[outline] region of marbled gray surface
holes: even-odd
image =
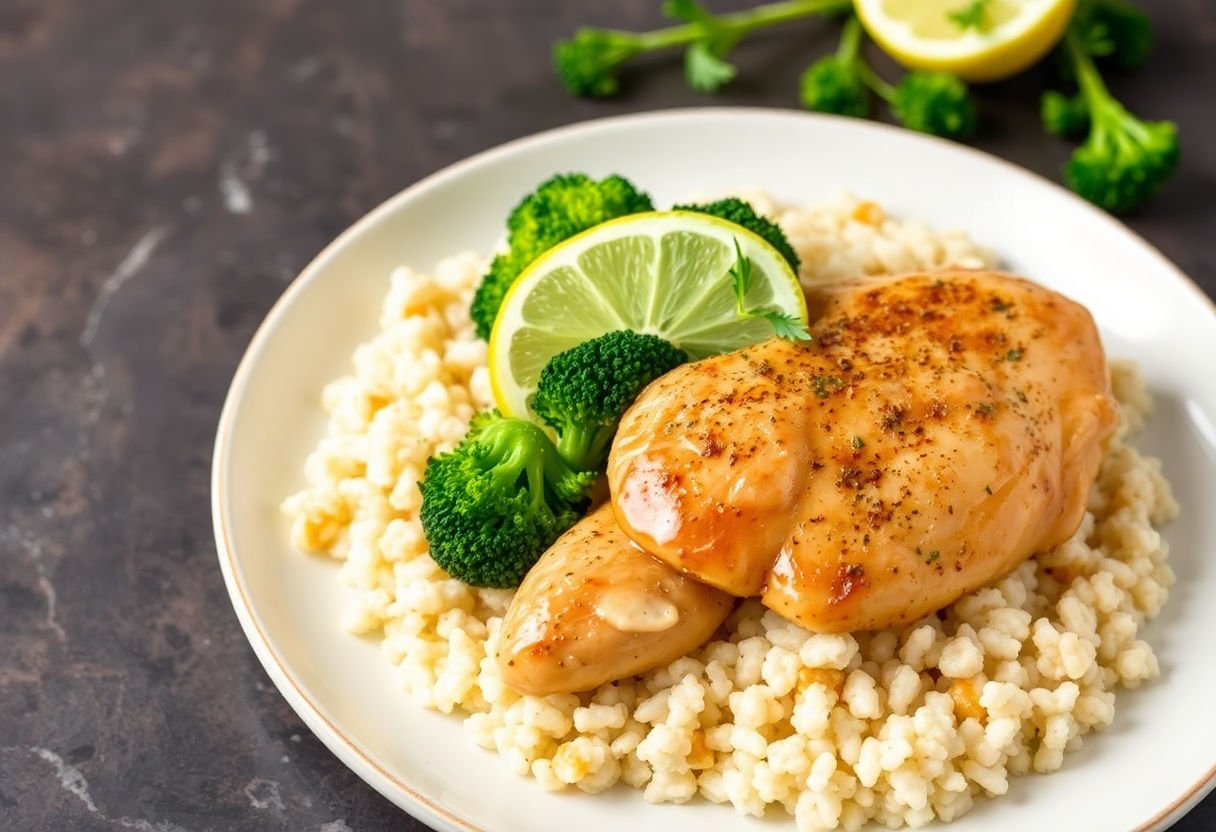
[[[620,112],[708,103],[685,88],[675,63],[659,61],[626,77],[626,95],[611,102],[573,101],[557,88],[548,71],[548,44],[583,22],[642,28],[657,23],[657,0],[563,3],[558,0],[260,0],[0,0],[0,830],[323,830],[327,832],[422,829],[353,776],[308,732],[269,683],[239,630],[222,584],[210,531],[207,472],[214,428],[228,380],[255,326],[296,272],[337,233],[381,200],[431,171],[502,141],[560,124]],[[1159,199],[1129,222],[1215,293],[1216,113],[1216,9],[1209,0],[1152,2],[1162,44],[1147,70],[1115,84],[1136,111],[1179,120],[1185,149],[1182,171]],[[1043,71],[980,92],[983,123],[977,145],[1052,176],[1068,147],[1040,134],[1035,107]],[[827,27],[806,22],[739,51],[743,75],[717,102],[795,106],[796,75],[835,38]],[[1176,827],[1187,832],[1216,828],[1215,798]]]

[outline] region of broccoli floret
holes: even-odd
[[[570,466],[584,470],[599,469],[604,462],[621,416],[649,383],[689,360],[689,356],[660,337],[621,330],[593,338],[551,358],[542,369],[532,407],[535,413],[558,434],[558,452]]]
[[[873,92],[888,103],[894,116],[904,127],[953,139],[966,139],[975,131],[976,115],[967,86],[955,76],[938,72],[909,72],[896,86],[886,82],[865,61],[860,52],[862,33],[860,21],[855,16],[846,23],[837,52],[813,64],[803,75],[801,81],[801,102],[809,109],[851,116],[863,117],[869,114],[868,90]]]
[[[640,55],[674,47],[687,47],[684,64],[686,78],[693,89],[714,93],[735,76],[735,68],[725,60],[728,53],[748,34],[767,27],[809,16],[835,14],[851,7],[851,0],[787,0],[727,14],[713,14],[693,0],[667,0],[662,10],[668,17],[683,20],[683,24],[641,33],[590,27],[579,29],[571,39],[556,41],[553,50],[553,65],[559,81],[572,94],[589,97],[609,97],[619,92],[618,71],[622,64]]]
[[[419,487],[422,495],[420,519],[433,559],[453,577],[475,587],[515,588],[542,553],[586,511],[589,493],[598,476],[596,472],[577,472],[564,462],[544,430],[530,421],[508,418],[492,411],[475,418],[465,439],[453,451],[431,458]]]
[[[1062,138],[1076,138],[1084,135],[1089,130],[1089,113],[1084,97],[1080,94],[1070,97],[1055,91],[1048,91],[1043,94],[1040,104],[1041,119],[1048,132]]]
[[[690,211],[711,215],[728,221],[747,229],[763,239],[778,251],[796,274],[800,267],[800,261],[780,226],[757,214],[752,206],[742,199],[732,197],[708,203],[675,205],[672,210]]]
[[[1090,201],[1114,213],[1124,213],[1132,210],[1155,194],[1173,173],[1178,164],[1180,151],[1176,125],[1170,121],[1144,122],[1132,115],[1110,94],[1075,28],[1071,28],[1066,36],[1065,49],[1074,69],[1080,92],[1090,116],[1090,130],[1086,141],[1074,153],[1065,167],[1065,178],[1070,188]]]
[[[803,74],[800,80],[800,97],[804,106],[811,110],[855,117],[867,117],[870,111],[869,92],[862,77],[859,53],[862,34],[861,22],[853,16],[846,23],[837,52],[815,62]]]
[[[941,72],[908,72],[901,80],[888,100],[895,116],[904,126],[917,131],[954,139],[967,139],[975,132],[976,113],[966,84],[954,75]]]
[[[554,244],[602,222],[629,214],[652,210],[651,198],[636,188],[630,181],[618,175],[610,175],[597,182],[583,173],[555,175],[539,185],[535,192],[526,197],[512,210],[507,221],[509,240],[514,243],[540,245],[542,249],[534,252],[534,258]]]
[[[666,39],[657,37],[661,32],[646,34],[591,28],[581,28],[568,40],[559,40],[554,44],[552,56],[554,69],[561,84],[572,94],[583,97],[611,97],[618,92],[620,85],[615,73],[619,66],[634,56],[667,46]]]
[[[603,222],[625,215],[653,210],[650,196],[637,190],[628,180],[615,174],[598,181],[580,173],[555,175],[544,182],[513,209],[507,220],[507,237],[508,251],[495,257],[474,296],[470,311],[478,337],[488,339],[504,296],[518,275],[541,254],[566,239]]]
[[[488,340],[493,324],[506,293],[516,278],[532,261],[531,246],[519,250],[511,249],[494,257],[487,272],[475,292],[470,307],[470,316],[474,324],[477,335],[484,340]]]
[[[1078,33],[1088,54],[1123,71],[1131,71],[1142,65],[1153,49],[1154,37],[1151,22],[1142,9],[1121,0],[1083,0],[1079,5],[1071,25]]]
[[[816,61],[802,74],[800,82],[800,98],[804,107],[810,110],[860,118],[868,116],[870,111],[869,92],[861,78],[855,63],[843,60],[837,55],[833,54]]]

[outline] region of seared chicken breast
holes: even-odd
[[[1103,348],[1086,308],[1029,281],[999,273],[962,271],[861,279],[818,288],[811,297],[812,343],[774,339],[740,351],[685,365],[652,384],[624,416],[609,459],[608,474],[616,520],[630,540],[679,571],[736,596],[760,596],[767,606],[813,631],[838,632],[887,627],[915,620],[1014,568],[1028,556],[1066,540],[1079,527],[1105,444],[1117,425],[1117,405],[1110,394]]]
[[[685,575],[638,548],[618,527],[610,505],[605,503],[561,536],[530,571],[512,601],[503,625],[497,660],[505,683],[521,692],[542,695],[592,689],[605,682],[640,673],[679,658],[706,641],[735,605],[731,595]]]

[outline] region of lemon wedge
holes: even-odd
[[[739,348],[774,337],[773,324],[763,318],[739,316],[731,271],[740,253],[751,262],[751,282],[744,300],[747,310],[768,309],[806,326],[807,304],[797,277],[781,254],[762,238],[733,223],[702,213],[674,211],[636,214],[610,221],[560,243],[535,260],[517,279],[505,297],[489,339],[490,384],[498,407],[507,416],[532,418],[530,403],[543,366],[555,355],[593,337],[624,329],[661,336],[697,359]]]
[[[909,69],[950,72],[969,82],[996,81],[1018,73],[1046,54],[1061,38],[1075,8],[1076,0],[856,0],[856,10],[869,35],[890,55]]]

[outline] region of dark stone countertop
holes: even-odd
[[[217,567],[209,516],[209,457],[219,408],[234,367],[261,317],[300,268],[336,234],[380,201],[429,172],[497,143],[553,126],[613,113],[719,102],[794,107],[796,75],[835,40],[831,28],[808,22],[740,49],[741,79],[715,100],[687,91],[674,61],[626,75],[626,95],[611,102],[573,101],[556,86],[547,67],[549,42],[585,22],[639,28],[658,23],[657,0],[612,0],[575,4],[551,0],[377,0],[349,4],[316,0],[74,0],[0,0],[0,660],[0,828],[18,830],[401,830],[422,828],[359,781],[309,733],[269,682],[240,632]],[[1128,222],[1216,294],[1216,107],[1216,9],[1209,0],[1152,2],[1161,46],[1145,71],[1113,84],[1135,112],[1178,120],[1185,148],[1182,169],[1160,198]],[[1044,69],[980,91],[983,124],[977,145],[1049,176],[1058,170],[1068,146],[1041,133],[1035,112]],[[1176,827],[1188,831],[1216,828],[1216,797]]]

